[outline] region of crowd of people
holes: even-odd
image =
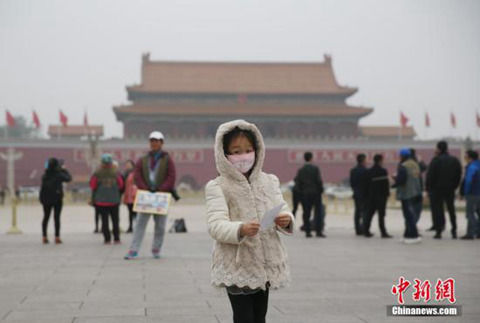
[[[212,259],[211,278],[213,286],[225,288],[233,310],[234,322],[265,322],[268,305],[269,289],[283,287],[290,280],[286,251],[278,233],[292,235],[294,228],[295,214],[300,203],[303,210],[303,229],[307,238],[311,238],[313,230],[318,238],[325,238],[325,207],[321,201],[324,189],[320,168],[314,164],[312,152],[304,152],[305,163],[296,173],[293,190],[293,213],[283,198],[278,177],[264,173],[262,169],[265,156],[265,148],[262,135],[256,126],[240,119],[221,124],[217,131],[214,148],[215,160],[218,176],[207,184],[205,189],[208,232],[215,242]],[[391,188],[395,189],[405,221],[404,243],[416,243],[422,241],[417,226],[423,207],[424,193],[429,197],[432,214],[432,227],[428,230],[435,231],[434,238],[440,239],[445,228],[444,204],[449,212],[452,238],[457,238],[455,206],[455,192],[460,185],[460,193],[466,199],[468,224],[467,232],[461,239],[480,238],[480,163],[477,152],[470,150],[465,155],[467,164],[463,181],[461,165],[457,158],[449,154],[447,142],[442,141],[437,144],[436,154],[428,166],[418,158],[414,149],[405,147],[398,152],[399,163],[395,174],[390,176],[380,153],[373,156],[373,165],[368,168],[366,154],[357,155],[357,165],[349,172],[355,206],[354,217],[354,229],[357,236],[373,237],[370,228],[373,217],[377,212],[381,238],[391,238],[385,223],[387,203]],[[149,137],[150,152],[136,161],[126,161],[123,174],[109,153],[101,156],[101,165],[90,178],[91,204],[95,210],[95,232],[99,231],[100,220],[105,245],[112,241],[109,223],[113,223],[113,243],[120,244],[119,209],[122,202],[127,206],[129,217],[128,232],[133,232],[132,242],[124,259],[128,260],[137,258],[149,219],[153,216],[155,231],[151,251],[154,258],[159,258],[165,233],[167,215],[135,213],[133,206],[137,190],[155,192],[169,192],[178,199],[174,188],[176,173],[173,160],[163,148],[165,138],[161,132],[153,131]],[[44,211],[42,226],[44,243],[48,243],[47,229],[50,212],[54,211],[55,231],[55,242],[60,244],[60,218],[63,194],[63,183],[71,181],[72,177],[59,160],[52,158],[47,161],[42,181],[40,198]],[[270,212],[276,212],[271,224],[264,224],[262,217]]]
[[[478,152],[470,149],[464,155],[466,167],[462,181],[462,167],[458,158],[449,154],[447,141],[439,141],[436,146],[435,155],[428,165],[417,156],[414,148],[404,148],[398,151],[399,162],[395,174],[390,175],[384,165],[384,157],[380,154],[374,155],[371,167],[367,167],[367,156],[363,153],[356,155],[357,165],[350,170],[349,182],[353,192],[354,208],[354,228],[356,235],[369,238],[374,235],[370,230],[372,219],[378,213],[379,230],[382,238],[393,238],[387,231],[385,220],[387,204],[391,188],[395,189],[396,199],[400,201],[405,224],[403,239],[404,243],[417,243],[422,240],[417,226],[424,206],[424,196],[428,197],[432,218],[432,226],[426,231],[435,231],[433,238],[441,239],[446,226],[445,215],[445,205],[449,214],[452,238],[457,240],[457,227],[455,203],[456,192],[460,187],[460,198],[466,198],[467,227],[466,234],[460,238],[468,241],[480,237],[480,164]],[[303,225],[300,229],[304,230],[307,238],[311,237],[312,225],[318,237],[324,237],[325,208],[322,202],[323,185],[319,168],[312,163],[312,154],[308,152],[304,153],[305,165],[298,170],[292,190],[294,216],[300,203],[303,209]],[[313,222],[311,215],[314,210]]]
[[[133,209],[135,197],[137,190],[146,190],[152,192],[171,192],[173,197],[178,201],[179,197],[174,188],[176,174],[174,162],[167,152],[163,150],[164,136],[160,131],[153,131],[149,137],[150,152],[136,162],[129,160],[125,162],[124,171],[120,171],[118,163],[114,160],[110,154],[102,154],[100,165],[90,178],[91,199],[89,203],[95,209],[95,233],[102,231],[105,244],[111,244],[113,235],[113,244],[120,244],[119,210],[122,203],[122,194],[129,216],[129,226],[126,232],[133,233],[132,241],[129,249],[124,258],[128,260],[136,258],[141,245],[149,218],[153,217],[155,224],[153,245],[151,250],[154,258],[159,258],[164,238],[167,216],[163,215],[142,213],[137,214]],[[46,163],[40,191],[40,201],[43,206],[44,216],[42,223],[43,243],[48,245],[49,241],[47,231],[50,215],[53,209],[55,226],[55,243],[60,245],[60,224],[63,196],[63,183],[69,182],[73,179],[61,160],[50,158]],[[112,222],[112,230],[109,228]]]

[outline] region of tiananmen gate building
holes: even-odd
[[[166,137],[165,148],[173,157],[177,167],[177,184],[183,182],[191,184],[195,188],[200,188],[216,175],[213,153],[214,137],[218,126],[224,122],[240,118],[256,124],[264,135],[267,149],[264,170],[277,175],[282,183],[292,180],[303,161],[303,152],[312,151],[314,155],[314,162],[319,165],[325,182],[338,184],[348,178],[349,170],[355,163],[356,153],[366,153],[370,161],[375,153],[384,153],[386,166],[394,174],[397,162],[397,150],[403,147],[414,147],[427,163],[433,157],[435,142],[412,140],[416,135],[412,127],[371,126],[361,127],[358,122],[375,110],[371,107],[349,105],[345,101],[357,92],[358,88],[338,84],[330,56],[325,56],[323,62],[310,63],[214,62],[184,62],[152,61],[148,53],[142,56],[140,84],[126,86],[128,104],[113,107],[114,114],[124,127],[123,138],[97,139],[104,134],[101,120],[95,120],[96,126],[71,126],[65,127],[53,125],[49,128],[50,139],[11,139],[0,141],[0,152],[5,153],[12,147],[23,156],[15,162],[17,186],[38,186],[46,158],[53,157],[64,159],[67,166],[72,172],[75,186],[86,185],[97,160],[102,153],[111,153],[120,164],[128,159],[137,159],[148,150],[148,134],[154,130],[161,130]],[[0,185],[6,187],[6,162],[0,159]],[[461,143],[452,143],[451,154],[460,155]]]

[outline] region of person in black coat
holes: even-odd
[[[303,210],[303,224],[306,235],[307,238],[312,236],[310,223],[311,211],[313,207],[315,214],[314,217],[315,229],[317,237],[326,237],[323,233],[324,223],[324,213],[321,196],[323,192],[323,184],[319,168],[311,163],[313,156],[311,152],[305,152],[304,157],[305,163],[303,167],[299,169],[294,180],[299,193],[301,196],[301,202]]]
[[[54,212],[55,234],[55,243],[57,244],[62,243],[60,236],[60,217],[62,208],[63,196],[63,182],[70,182],[72,178],[68,171],[60,163],[56,158],[50,158],[47,163],[45,172],[42,178],[40,193],[40,201],[43,207],[44,215],[42,223],[43,243],[48,243],[47,230],[49,220],[52,208]]]
[[[364,230],[363,234],[367,237],[371,237],[374,235],[370,231],[371,222],[375,212],[378,212],[378,216],[379,226],[382,238],[391,238],[392,236],[388,234],[385,225],[385,220],[387,201],[390,194],[388,171],[383,166],[383,156],[377,153],[374,157],[374,164],[368,171],[367,207],[366,216],[363,229]]]
[[[426,187],[431,197],[431,207],[434,218],[434,225],[436,233],[434,238],[441,239],[441,234],[445,227],[445,222],[444,205],[445,203],[450,217],[452,238],[457,239],[457,229],[455,208],[454,204],[455,192],[459,185],[461,180],[462,169],[460,161],[455,157],[448,154],[448,144],[444,140],[437,143],[437,156],[433,158],[428,168],[426,182]]]
[[[366,167],[366,155],[362,153],[357,155],[357,165],[351,169],[350,174],[350,185],[353,191],[353,195],[355,208],[354,213],[354,224],[356,235],[362,235],[364,222],[367,218],[366,214],[368,189],[368,171]]]

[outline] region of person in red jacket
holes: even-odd
[[[121,199],[121,191],[123,190],[124,182],[121,175],[113,165],[112,155],[104,154],[101,159],[102,163],[100,168],[93,174],[90,180],[90,187],[92,191],[93,203],[98,209],[102,219],[102,228],[105,244],[110,244],[111,240],[109,225],[109,214],[112,220],[113,226],[114,244],[120,244],[119,215],[119,206]]]
[[[158,131],[154,131],[149,136],[150,148],[150,152],[138,160],[135,166],[134,175],[135,184],[139,190],[147,190],[151,192],[169,192],[174,189],[176,174],[174,162],[167,152],[163,151],[164,137],[162,133]],[[123,259],[133,259],[137,257],[144,235],[147,224],[151,214],[142,213],[138,213],[133,234],[133,239],[129,251]],[[155,223],[154,238],[152,248],[152,253],[154,258],[159,258],[165,231],[167,215],[152,215]]]

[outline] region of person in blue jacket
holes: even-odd
[[[478,152],[469,149],[465,154],[465,160],[467,163],[465,174],[461,191],[466,200],[467,231],[465,236],[460,238],[464,240],[473,240],[475,237],[480,238],[480,219],[477,219],[480,208],[480,162],[478,159]]]

